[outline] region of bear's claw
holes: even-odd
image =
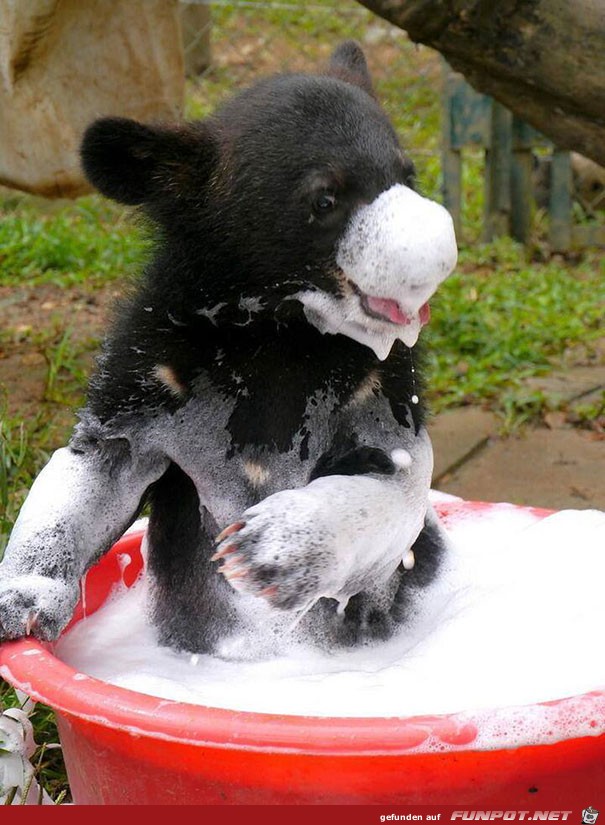
[[[0,642],[32,635],[43,641],[51,641],[57,638],[70,620],[79,595],[78,585],[44,576],[34,575],[25,575],[0,580]]]

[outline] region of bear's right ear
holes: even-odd
[[[106,117],[93,122],[84,133],[80,152],[83,169],[89,182],[105,196],[123,204],[136,205],[149,202],[171,190],[171,181],[187,179],[187,168],[198,173],[192,177],[199,179],[203,157],[214,153],[210,149],[210,139],[206,140],[202,129],[187,125],[169,126],[150,126],[122,117]]]
[[[359,86],[370,95],[374,96],[372,81],[364,53],[358,42],[354,40],[345,40],[332,53],[328,69],[328,73],[354,85]]]

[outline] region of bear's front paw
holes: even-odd
[[[79,596],[78,584],[39,575],[2,576],[0,570],[0,642],[32,635],[43,641],[51,641],[57,638],[69,621]]]
[[[329,595],[334,566],[335,526],[330,524],[329,510],[302,494],[300,490],[287,490],[273,495],[244,512],[241,520],[227,527],[217,538],[218,548],[212,559],[223,561],[219,570],[236,590],[264,598],[274,607],[285,610],[295,610],[305,608],[324,595]]]

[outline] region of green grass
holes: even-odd
[[[32,479],[35,462],[29,468],[25,467],[31,459],[31,449],[26,425],[24,421],[10,420],[5,414],[0,417],[0,558],[25,491],[25,485]]]
[[[10,196],[0,203],[0,286],[38,285],[46,283],[65,288],[84,283],[89,289],[104,284],[130,271],[137,264],[146,245],[144,234],[136,230],[124,209],[117,207],[98,196],[83,197],[72,203],[53,208],[36,198]]]
[[[53,451],[66,443],[75,422],[75,412],[83,403],[92,352],[97,351],[99,341],[95,338],[80,338],[74,342],[71,328],[40,330],[32,336],[31,347],[43,354],[46,367],[46,383],[42,400],[35,413],[23,416],[6,412],[10,387],[0,385],[0,560],[18,511],[34,479]]]
[[[551,371],[570,348],[590,348],[602,332],[602,307],[605,302],[605,255],[590,252],[576,260],[550,259],[542,253],[545,227],[538,221],[533,245],[527,250],[505,238],[488,245],[480,244],[483,201],[483,155],[475,151],[466,154],[464,168],[463,233],[458,271],[441,288],[433,302],[433,320],[423,334],[428,346],[430,402],[434,412],[468,403],[485,405],[499,413],[506,429],[548,410],[548,398],[523,386],[526,377]],[[213,64],[200,81],[188,83],[186,116],[203,117],[231,92],[259,76],[278,70],[317,69],[338,41],[353,36],[364,44],[379,96],[416,164],[421,192],[438,199],[440,190],[440,63],[428,49],[415,47],[406,37],[350,0],[337,4],[332,0],[316,0],[311,4],[272,9],[227,5],[213,8]],[[117,288],[138,269],[147,254],[148,240],[128,211],[95,195],[56,204],[6,190],[0,191],[0,290],[55,287],[65,290],[102,290],[113,282]],[[9,325],[0,332],[0,377],[3,351],[32,350],[44,355],[47,377],[43,400],[34,414],[7,413],[11,386],[0,387],[0,554],[27,490],[52,451],[66,442],[83,398],[92,352],[99,344],[95,333],[81,334],[68,316],[39,326],[39,318],[23,331]],[[50,795],[57,800],[68,788],[59,750],[42,752],[40,774]],[[58,741],[52,713],[41,706],[35,712],[34,722],[38,744]],[[577,426],[588,426],[604,413],[602,400],[576,408]],[[15,693],[0,682],[0,707],[19,703]]]
[[[430,367],[429,378],[430,393],[435,410],[468,403],[486,404],[510,418],[517,410],[522,417],[526,411],[527,397],[523,389],[523,379],[548,372],[571,346],[581,343],[587,347],[603,336],[603,307],[605,303],[605,258],[588,254],[583,261],[572,266],[561,261],[529,263],[523,248],[503,238],[498,243],[462,250],[458,272],[441,287],[433,302],[433,321],[426,331]]]

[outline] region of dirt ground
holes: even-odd
[[[94,353],[110,314],[110,309],[120,290],[113,284],[93,291],[80,287],[64,288],[52,285],[44,285],[33,287],[0,287],[0,327],[6,334],[0,340],[0,388],[4,387],[7,416],[21,419],[34,414],[45,398],[50,360],[49,347],[68,332],[79,368],[87,372],[92,365]]]

